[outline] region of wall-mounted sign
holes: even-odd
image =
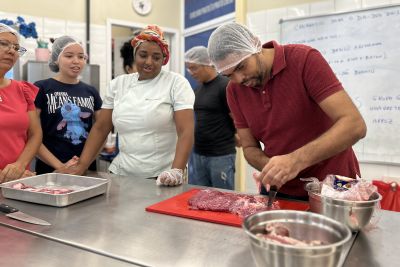
[[[231,13],[235,12],[235,0],[204,0],[200,1],[196,0],[185,0],[185,29],[211,20]]]

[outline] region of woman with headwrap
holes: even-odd
[[[34,83],[40,89],[35,101],[36,107],[41,119],[41,124],[43,131],[43,142],[38,153],[39,158],[36,162],[36,170],[37,174],[49,173],[61,168],[65,165],[73,164],[77,162],[76,156],[80,156],[93,122],[101,107],[102,101],[96,88],[79,80],[79,77],[85,67],[87,56],[84,51],[82,44],[74,38],[69,36],[63,36],[56,39],[53,44],[51,56],[49,62],[49,68],[57,74],[52,78],[38,81]],[[90,169],[96,171],[96,166],[94,163]]]
[[[30,83],[8,79],[4,76],[13,66],[20,56],[22,56],[27,50],[19,45],[19,35],[15,30],[6,25],[0,23],[0,138],[1,142],[0,155],[0,183],[16,179],[33,174],[29,170],[29,166],[39,147],[41,142],[42,134],[38,117],[35,109],[34,102],[38,89]]]
[[[133,74],[121,75],[111,81],[102,107],[101,114],[91,131],[83,152],[77,165],[64,171],[81,175],[95,158],[107,135],[114,126],[119,135],[119,146],[120,152],[110,165],[109,169],[112,173],[131,176],[135,178],[148,178],[157,177],[157,184],[174,186],[182,183],[184,170],[193,144],[194,118],[193,114],[194,94],[188,81],[179,74],[161,69],[169,61],[169,54],[168,45],[163,36],[163,32],[156,26],[148,26],[137,36],[131,42],[134,49],[135,62],[138,72]]]

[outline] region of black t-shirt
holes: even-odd
[[[34,83],[39,89],[35,102],[36,107],[41,110],[40,116],[43,133],[43,143],[51,153],[57,157],[60,161],[65,163],[75,155],[80,156],[88,135],[93,124],[93,113],[101,108],[102,101],[98,92],[94,87],[82,82],[75,84],[66,84],[51,78],[44,80],[38,81]],[[38,161],[36,171],[38,174],[52,171],[52,168],[46,165],[42,162]]]
[[[232,119],[229,114],[230,112],[227,102],[226,95],[226,87],[230,79],[219,75],[216,78],[209,82],[201,84],[195,91],[195,100],[194,109],[196,117],[195,132],[195,140],[194,151],[199,154],[206,156],[220,156],[235,153],[235,140],[234,138],[235,130]]]

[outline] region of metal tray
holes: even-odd
[[[80,201],[88,199],[95,196],[103,194],[107,191],[108,180],[99,178],[55,173],[49,173],[40,175],[24,178],[1,184],[2,194],[5,198],[13,199],[52,206],[62,207],[70,205]],[[75,190],[73,192],[62,194],[54,194],[39,192],[34,192],[18,189],[11,188],[12,185],[17,183],[23,183],[30,186],[39,187],[66,188]]]

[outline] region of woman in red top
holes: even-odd
[[[38,150],[41,143],[42,133],[38,116],[35,109],[34,100],[38,90],[34,85],[24,82],[12,80],[5,78],[5,74],[11,69],[20,56],[22,56],[27,50],[19,45],[18,34],[16,31],[6,25],[0,23],[0,145],[0,183],[6,182],[20,178],[24,175],[29,175],[29,165]]]

